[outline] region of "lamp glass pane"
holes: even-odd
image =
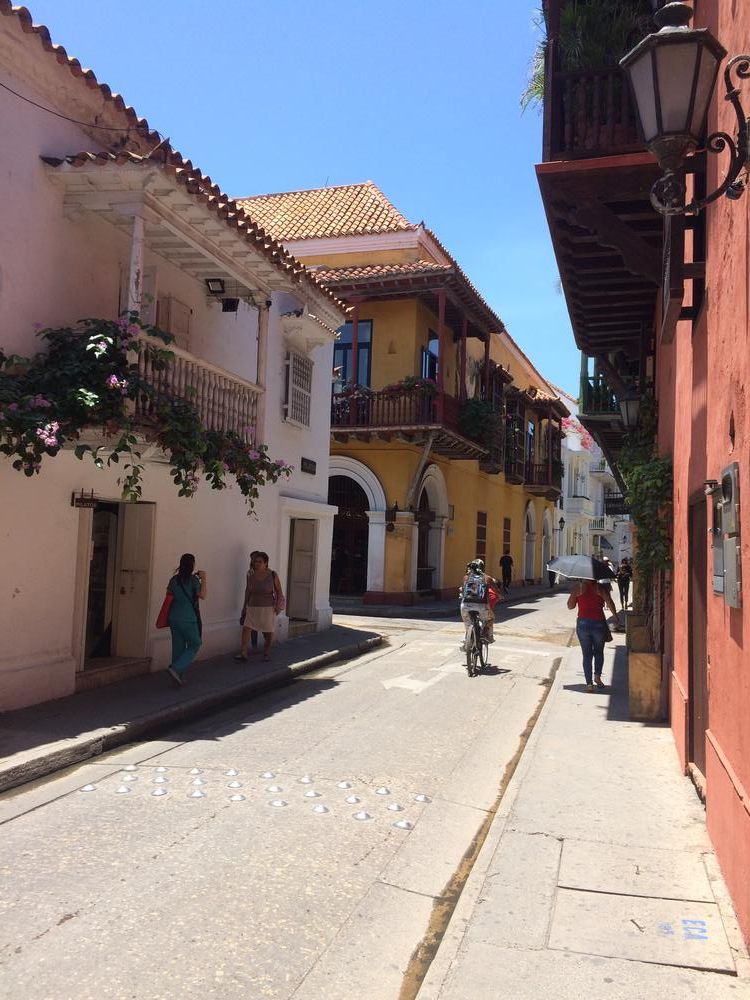
[[[690,130],[688,118],[694,77],[696,72],[700,46],[698,41],[678,44],[665,44],[657,47],[656,60],[663,133],[686,133]]]
[[[631,63],[628,69],[630,75],[639,115],[646,143],[650,142],[657,133],[656,98],[654,86],[652,59],[652,51],[649,49]]]
[[[716,55],[706,47],[702,47],[693,115],[690,125],[690,132],[698,139],[702,133],[709,103],[713,90],[720,63]]]

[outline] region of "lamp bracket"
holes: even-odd
[[[734,201],[741,197],[748,183],[748,172],[750,168],[750,120],[745,115],[740,98],[739,82],[750,78],[750,54],[740,54],[730,59],[724,70],[724,80],[726,89],[725,100],[729,101],[735,112],[738,123],[736,138],[732,138],[727,132],[719,131],[711,134],[706,140],[706,152],[719,154],[728,149],[730,159],[728,171],[724,179],[717,189],[703,198],[694,200],[685,205],[686,190],[683,173],[675,170],[667,170],[651,189],[651,204],[661,215],[697,215],[708,205],[725,195]],[[744,169],[746,176],[739,178]]]

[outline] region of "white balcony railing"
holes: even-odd
[[[569,514],[573,516],[592,516],[595,508],[593,502],[590,498],[582,496],[577,496],[569,497],[564,497],[563,510],[566,516]]]
[[[209,430],[234,431],[248,444],[255,443],[258,435],[257,424],[259,401],[263,388],[244,380],[240,377],[200,359],[171,344],[169,348],[174,357],[163,370],[155,371],[145,351],[139,354],[138,363],[140,374],[166,395],[187,400],[197,408],[204,426]],[[146,400],[138,400],[135,405],[135,415],[147,420],[150,416],[151,404]],[[154,345],[163,348],[163,343],[152,341]]]
[[[591,518],[589,524],[589,530],[593,532],[604,533],[615,532],[615,527],[614,518],[606,515]]]
[[[612,476],[611,470],[605,458],[592,463],[589,467],[589,473],[594,474],[602,474]]]

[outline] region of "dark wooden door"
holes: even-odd
[[[709,725],[707,667],[707,514],[705,497],[701,495],[689,508],[689,598],[688,615],[689,637],[689,758],[704,775],[706,768],[705,733]]]
[[[346,476],[332,476],[329,480],[328,503],[338,507],[338,513],[334,516],[330,592],[336,595],[362,595],[367,588],[368,546],[369,524],[367,515],[368,501],[363,489],[353,480]]]

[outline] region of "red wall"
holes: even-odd
[[[682,691],[688,691],[687,547],[688,501],[707,478],[720,480],[723,468],[735,460],[740,466],[742,566],[745,581],[743,609],[728,609],[721,596],[713,596],[708,558],[707,644],[709,696],[709,724],[706,771],[708,829],[731,892],[746,939],[750,941],[750,681],[750,279],[750,191],[738,202],[722,199],[706,211],[707,241],[706,307],[694,331],[690,324],[680,323],[674,345],[661,351],[657,358],[660,392],[668,398],[667,371],[674,366],[674,452],[675,470],[674,553],[671,646],[667,654],[672,666],[671,701],[672,721],[678,752],[684,758],[685,736],[685,709]],[[750,6],[743,0],[706,0],[696,5],[696,25],[708,24],[731,54],[750,50]],[[724,97],[721,79],[708,125],[736,134],[736,120]],[[711,156],[709,168],[708,190],[718,185],[726,159]],[[660,422],[668,422],[671,406],[664,407],[660,398]],[[750,85],[743,86],[744,105],[750,108]],[[730,420],[734,425],[734,444],[730,438]]]

